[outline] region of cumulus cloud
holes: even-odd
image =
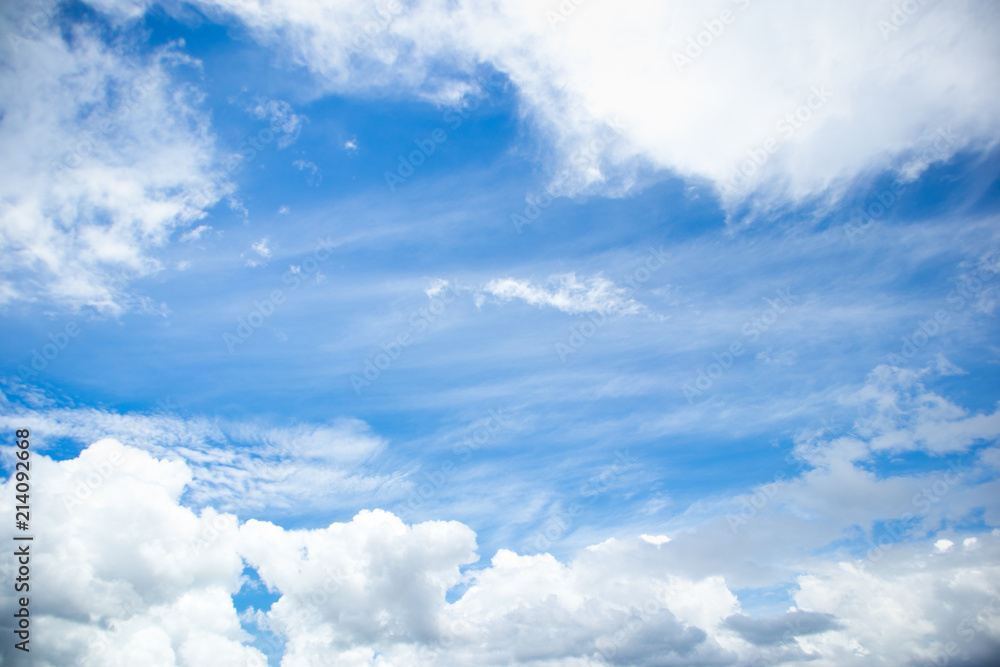
[[[838,192],[852,180],[883,170],[897,171],[905,180],[963,150],[985,150],[996,144],[1000,99],[991,84],[1000,72],[999,46],[993,37],[1000,15],[989,2],[934,3],[854,0],[815,7],[787,0],[765,3],[737,0],[612,3],[505,0],[486,5],[468,0],[386,4],[283,2],[264,0],[202,0],[199,4],[209,12],[238,19],[263,41],[313,71],[323,86],[340,92],[392,87],[443,103],[455,103],[477,89],[471,71],[484,62],[508,76],[516,87],[524,115],[553,150],[550,170],[570,169],[556,189],[566,194],[588,190],[621,195],[635,187],[643,170],[657,169],[712,183],[730,208],[754,194],[764,204]],[[607,128],[616,127],[617,140],[607,141]]]
[[[235,517],[207,509],[197,514],[177,502],[192,473],[183,463],[158,460],[141,451],[110,440],[100,440],[85,450],[77,459],[57,463],[37,453],[32,457],[33,555],[29,596],[36,639],[31,644],[33,663],[39,665],[232,665],[261,664],[259,651],[245,645],[251,637],[241,628],[231,596],[239,589],[243,566],[236,549],[237,526]],[[13,481],[3,484],[2,511],[12,512]],[[9,641],[0,648],[4,662],[17,663],[18,656]],[[10,590],[2,591],[3,608],[14,608]]]
[[[474,532],[458,522],[431,522],[408,526],[389,512],[364,510],[347,523],[311,531],[287,531],[268,522],[248,521],[241,529],[241,550],[269,588],[283,593],[267,614],[268,626],[291,641],[286,657],[290,664],[316,664],[332,650],[350,651],[360,644],[373,645],[431,641],[439,633],[437,614],[447,591],[461,581],[460,566],[476,561]]]
[[[551,276],[545,285],[537,285],[528,280],[518,280],[513,278],[495,279],[484,285],[483,292],[504,301],[519,299],[536,306],[548,306],[570,314],[594,313],[636,314],[644,311],[644,306],[628,296],[629,289],[616,286],[613,282],[600,275],[581,280],[577,278],[574,272]]]
[[[253,518],[245,521],[207,506],[196,513],[183,502],[185,491],[203,471],[180,460],[167,460],[112,440],[99,440],[74,459],[56,462],[36,451],[32,460],[36,544],[60,544],[60,549],[39,550],[33,563],[32,580],[48,583],[33,596],[33,617],[40,636],[54,638],[37,646],[37,664],[129,665],[265,665],[247,629],[255,626],[281,638],[285,667],[323,664],[403,666],[467,664],[500,665],[537,663],[552,667],[775,664],[862,667],[878,665],[887,655],[902,663],[938,665],[943,651],[985,666],[1000,648],[1000,530],[970,534],[957,530],[896,545],[877,560],[825,554],[784,567],[794,607],[779,616],[748,612],[726,578],[727,566],[713,566],[714,573],[683,575],[684,541],[701,540],[708,549],[726,548],[712,530],[690,531],[682,539],[615,538],[579,551],[564,563],[548,554],[521,555],[503,548],[479,568],[475,532],[454,520],[409,525],[383,510],[361,510],[350,520],[321,528],[291,529]],[[232,596],[247,584],[243,566],[250,566],[278,599],[267,608],[236,611]],[[0,511],[12,511],[12,479],[0,486]],[[771,545],[781,550],[794,549],[795,534]],[[10,590],[2,590],[0,601],[9,605]],[[10,643],[0,649],[9,660]]]
[[[4,76],[0,77],[0,153],[18,158],[5,160],[0,168],[0,249],[7,259],[0,274],[20,276],[15,286],[3,281],[0,298],[28,300],[43,298],[76,307],[85,305],[113,313],[129,307],[124,285],[111,276],[125,272],[131,279],[152,273],[161,268],[153,252],[176,232],[196,221],[231,188],[225,178],[212,178],[217,159],[206,118],[197,108],[197,93],[174,80],[173,68],[195,64],[170,44],[144,59],[131,55],[125,43],[107,45],[90,27],[78,24],[64,37],[54,17],[24,39],[20,38],[0,55]],[[2,31],[15,36],[30,7],[4,4]]]

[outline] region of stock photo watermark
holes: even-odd
[[[1000,255],[994,252],[982,260],[970,276],[964,276],[959,280],[956,288],[950,291],[945,298],[947,303],[951,305],[953,313],[961,312],[970,302],[992,286],[988,285],[1000,271]],[[929,317],[918,322],[912,334],[903,336],[898,352],[889,352],[886,361],[895,366],[903,366],[906,362],[915,358],[922,349],[943,330],[945,326],[951,319],[951,314],[943,309],[939,309]]]
[[[1000,612],[1000,593],[994,588],[987,591],[990,597],[988,601],[973,613],[966,614],[956,626],[952,632],[958,641],[952,640],[945,643],[938,641],[932,650],[930,659],[936,667],[946,667],[952,659],[963,655],[963,648],[959,641],[967,645],[971,643],[980,632],[989,631],[991,622]]]
[[[911,499],[910,506],[914,511],[904,510],[896,520],[884,524],[884,532],[877,538],[873,535],[868,540],[869,548],[864,556],[872,563],[878,562],[893,545],[897,543],[909,533],[910,522],[927,515],[935,505],[941,501],[962,479],[961,474],[967,471],[969,467],[949,462],[947,471],[937,477],[931,482],[923,486]]]
[[[448,306],[460,296],[451,281],[441,281],[438,285],[427,291],[431,302],[411,313],[408,319],[408,327],[379,346],[379,351],[366,358],[361,373],[351,374],[350,382],[355,395],[360,395],[363,389],[370,386],[401,357],[405,349],[414,343],[416,335],[424,331],[444,313]]]
[[[897,178],[887,187],[872,197],[864,207],[856,210],[853,217],[854,221],[844,224],[843,228],[849,242],[853,245],[857,239],[866,234],[876,222],[882,219],[901,200],[901,196],[912,183],[912,179]],[[962,137],[952,131],[951,125],[937,130],[934,143],[917,155],[919,164],[927,165],[948,158]]]
[[[387,0],[382,8],[376,4],[366,16],[366,21],[356,32],[351,43],[358,50],[371,47],[375,38],[388,30],[391,24],[395,19],[405,8],[399,0]]]
[[[7,39],[12,51],[16,54],[20,53],[20,48],[28,42],[36,39],[42,31],[52,25],[60,10],[64,0],[56,0],[49,2],[36,4],[30,7],[26,16],[20,23],[18,32],[8,31]]]
[[[570,356],[579,351],[609,319],[609,314],[603,310],[588,313],[582,322],[570,326],[569,335],[566,339],[555,344],[555,351],[564,365]],[[671,255],[661,247],[657,249],[650,248],[650,254],[642,264],[624,276],[623,281],[627,286],[622,296],[626,300],[630,299],[645,283],[649,281],[654,273],[665,266]]]
[[[742,339],[736,338],[721,352],[714,352],[712,356],[715,360],[706,366],[698,367],[695,380],[682,386],[683,393],[689,404],[693,404],[695,400],[713,387],[716,381],[724,375],[735,363],[737,359],[747,352],[747,348]],[[780,317],[796,304],[796,300],[787,289],[778,289],[775,299],[763,298],[770,306],[742,324],[740,331],[750,344],[755,343],[777,322]]]
[[[927,4],[927,0],[905,0],[904,2],[893,5],[891,13],[885,18],[879,20],[876,25],[882,36],[884,41],[889,41],[890,37],[908,23],[912,18],[918,14],[921,8]]]
[[[578,497],[569,507],[562,511],[550,515],[543,526],[528,539],[530,547],[524,555],[538,555],[544,553],[570,532],[580,517],[595,500],[612,488],[624,473],[638,463],[639,459],[631,455],[627,449],[616,451],[613,463],[605,468],[599,475],[589,480],[581,486]]]
[[[504,415],[504,410],[499,408],[489,410],[487,417],[479,421],[463,439],[451,449],[456,458],[445,460],[435,470],[423,472],[424,479],[416,486],[399,512],[400,518],[408,522],[412,517],[412,512],[417,511],[446,484],[462,463],[469,461],[473,455],[501,432],[509,427],[508,415]]]
[[[136,79],[129,88],[129,92],[123,96],[114,110],[111,118],[106,118],[97,123],[93,129],[81,131],[62,158],[53,162],[52,166],[57,176],[78,168],[83,165],[87,157],[92,155],[112,137],[121,122],[127,120],[143,98],[159,85],[167,81],[163,72],[156,70]]]
[[[425,136],[413,140],[415,148],[405,155],[401,154],[397,155],[397,165],[394,171],[384,171],[384,178],[390,192],[395,192],[398,186],[403,185],[438,149],[442,145],[448,141],[448,134],[443,127],[436,127]],[[487,91],[502,90],[506,88],[506,79],[494,71],[490,76],[480,77],[474,80],[477,85],[479,94],[473,95],[468,102],[463,101],[461,108],[447,110],[442,116],[442,121],[447,124],[452,131],[458,130],[488,96],[482,93]]]
[[[518,234],[522,233],[524,227],[532,224],[538,220],[544,210],[548,208],[559,194],[560,189],[569,182],[575,172],[572,167],[566,167],[557,174],[555,178],[551,180],[541,194],[526,198],[526,202],[522,212],[511,214],[511,221]],[[611,145],[613,141],[621,136],[623,129],[616,118],[605,130],[603,134],[589,141],[585,148],[578,151],[572,155],[569,161],[577,170],[584,171],[595,168],[599,161],[599,157],[604,150]]]
[[[231,355],[274,315],[280,305],[286,302],[288,294],[282,288],[275,288],[263,299],[254,300],[252,307],[246,316],[238,318],[235,329],[222,333],[222,339]],[[318,274],[320,265],[328,259],[337,244],[331,236],[317,239],[312,253],[299,264],[294,266],[282,275],[281,281],[289,287],[289,293],[298,290],[312,274]]]
[[[717,16],[703,22],[704,29],[689,37],[683,51],[673,51],[673,60],[678,72],[683,73],[684,69],[692,64],[712,47],[725,31],[727,27],[735,23],[739,13],[727,8],[721,10]],[[732,4],[736,6],[741,12],[749,8],[752,0],[733,0]]]
[[[747,150],[747,158],[731,170],[729,179],[721,184],[727,192],[735,192],[738,188],[747,184],[780,148],[782,141],[790,139],[826,104],[834,94],[823,85],[812,86],[803,103],[777,120],[774,126],[776,131],[781,135],[777,138],[771,136],[759,145]]]

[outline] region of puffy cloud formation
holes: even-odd
[[[554,150],[552,173],[568,166],[573,176],[559,179],[558,190],[567,194],[590,190],[613,194],[630,191],[646,168],[670,170],[686,178],[710,180],[730,207],[755,192],[765,204],[837,192],[852,180],[884,169],[911,180],[929,165],[966,149],[985,150],[997,142],[1000,99],[992,83],[1000,72],[1000,46],[993,37],[1000,18],[996,5],[981,0],[938,4],[921,0],[853,0],[816,6],[791,1],[713,0],[709,2],[640,0],[625,5],[577,0],[563,2],[442,0],[314,3],[307,0],[201,0],[198,5],[222,19],[233,16],[266,43],[315,73],[324,87],[342,92],[391,87],[450,105],[477,91],[471,71],[484,62],[508,76],[517,88],[524,114]],[[606,142],[608,127],[617,128],[618,140]]]
[[[879,563],[829,563],[798,579],[796,601],[800,606],[836,617],[844,625],[840,631],[812,636],[802,643],[806,649],[824,657],[820,664],[877,664],[891,655],[894,661],[922,666],[955,664],[979,667],[995,664],[1000,653],[1000,531],[995,530],[981,541],[970,537],[962,549],[944,554],[937,553],[929,543],[900,547]]]
[[[729,545],[709,523],[688,528],[673,539],[615,538],[582,550],[564,563],[548,554],[526,556],[502,549],[481,566],[473,530],[453,520],[408,525],[383,510],[360,511],[351,520],[313,529],[291,529],[206,508],[197,513],[181,502],[185,487],[193,482],[193,468],[111,440],[99,440],[74,459],[56,462],[37,452],[32,458],[33,546],[32,574],[33,654],[37,665],[266,665],[257,635],[280,637],[283,667],[329,664],[379,666],[532,664],[563,667],[590,665],[814,665],[822,667],[882,665],[887,657],[900,664],[989,664],[1000,652],[1000,532],[951,528],[891,543],[861,559],[842,552],[795,557],[811,538],[788,523],[788,507],[809,496],[817,505],[794,508],[791,514],[843,511],[844,497],[832,495],[823,480],[806,475],[782,491],[791,501],[769,507],[775,514],[784,506],[784,530],[772,532],[763,513]],[[785,553],[768,585],[787,585],[792,605],[783,614],[748,612],[729,578],[740,579],[733,552],[755,559]],[[232,596],[250,581],[242,576],[247,565],[278,598],[269,608],[236,610]],[[14,490],[10,479],[0,487],[0,511],[12,515]],[[963,505],[960,495],[982,489],[965,481],[940,503]],[[725,551],[725,558],[706,561],[691,543],[706,551]],[[10,642],[0,646],[5,661],[13,658]],[[11,607],[11,591],[3,589],[0,604]]]
[[[241,628],[231,595],[240,589],[243,566],[236,550],[237,524],[235,517],[207,509],[197,514],[177,502],[192,474],[184,463],[158,460],[141,451],[108,439],[91,444],[78,458],[58,463],[36,453],[31,459],[32,552],[30,588],[33,666],[74,665],[245,665],[260,652],[244,645],[250,636]],[[4,483],[3,511],[13,514],[14,481]],[[0,650],[6,663],[17,664],[18,653],[8,640]],[[4,609],[14,608],[13,591],[5,586],[1,598]]]
[[[67,36],[61,33],[56,4],[43,11],[28,5],[5,3],[0,18],[0,28],[9,42],[0,56],[0,154],[15,157],[0,164],[0,249],[6,258],[0,274],[0,302],[43,298],[76,307],[84,305],[115,313],[126,307],[147,307],[126,295],[127,282],[161,268],[153,253],[177,231],[197,220],[230,189],[225,177],[210,178],[218,160],[205,116],[197,110],[197,93],[174,80],[173,68],[195,64],[171,44],[144,58],[133,56],[126,40],[109,46],[87,25],[75,25]],[[10,283],[12,275],[32,277]]]

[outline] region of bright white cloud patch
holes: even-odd
[[[251,638],[241,627],[231,597],[239,588],[243,566],[235,546],[237,526],[235,518],[207,508],[198,515],[177,503],[192,474],[183,463],[158,460],[146,453],[106,439],[92,445],[76,459],[56,463],[37,453],[32,457],[33,554],[31,600],[33,621],[32,664],[42,666],[69,665],[119,666],[134,665],[248,665],[261,658],[260,652],[244,644]],[[13,513],[13,482],[3,484],[2,512]],[[10,641],[0,648],[5,662],[18,663]],[[9,586],[0,595],[5,610],[14,607]]]
[[[519,299],[536,306],[549,306],[570,314],[589,313],[601,313],[634,314],[643,312],[645,306],[628,297],[629,289],[622,287],[618,287],[611,281],[599,275],[583,280],[578,279],[573,272],[566,274],[551,276],[545,285],[537,285],[528,280],[518,280],[513,278],[495,279],[485,285],[482,291],[504,301]]]
[[[142,60],[128,55],[128,46],[107,45],[86,26],[74,25],[70,42],[63,38],[55,21],[47,21],[28,38],[11,41],[0,54],[4,75],[0,77],[0,152],[7,157],[0,167],[0,249],[6,258],[1,276],[19,275],[32,277],[0,290],[0,299],[48,299],[75,307],[85,305],[114,313],[129,305],[124,283],[161,268],[152,251],[166,243],[173,233],[201,217],[230,188],[224,179],[210,179],[216,158],[206,120],[195,107],[196,93],[173,81],[173,68],[194,64],[171,45]],[[1,27],[4,34],[19,35],[18,22],[26,18],[5,5]]]
[[[61,544],[58,550],[39,550],[32,575],[51,584],[35,595],[33,611],[39,634],[57,638],[39,645],[38,665],[68,664],[79,655],[96,665],[159,664],[168,666],[264,664],[236,613],[253,629],[276,634],[285,645],[282,665],[296,667],[334,662],[345,665],[545,664],[551,667],[774,664],[863,667],[881,665],[884,656],[921,665],[959,654],[975,665],[986,665],[1000,651],[1000,532],[948,530],[881,544],[859,559],[845,554],[794,556],[841,538],[859,516],[852,502],[861,496],[876,516],[902,484],[901,499],[911,496],[906,476],[867,481],[868,489],[858,489],[833,462],[763,495],[773,499],[739,533],[720,532],[713,518],[686,526],[673,540],[659,534],[608,540],[580,551],[564,563],[548,554],[523,556],[503,548],[479,567],[475,532],[457,521],[435,521],[409,525],[385,510],[362,510],[350,520],[315,529],[288,529],[263,521],[221,513],[209,506],[195,513],[181,502],[184,492],[212,470],[175,460],[159,460],[136,448],[101,439],[72,460],[56,462],[34,453],[37,544]],[[738,551],[748,558],[770,558],[776,569],[771,582],[789,581],[794,606],[782,615],[748,613],[732,587],[742,565],[729,557]],[[988,485],[973,480],[980,472],[955,478],[952,490],[934,502],[953,508],[926,520],[928,524],[955,523]],[[267,609],[236,610],[231,597],[240,589],[244,563],[280,598]],[[9,480],[0,489],[0,512],[10,512],[13,493]],[[819,513],[828,515],[822,542],[808,527]],[[327,437],[309,432],[297,437],[321,447]],[[345,456],[363,456],[370,446],[358,437],[358,450]]]
[[[573,176],[560,180],[559,190],[568,194],[588,189],[614,193],[631,189],[638,169],[649,166],[712,181],[730,206],[756,191],[768,202],[773,198],[798,200],[831,189],[835,194],[852,179],[883,169],[898,170],[904,179],[912,179],[929,165],[967,149],[980,150],[992,145],[997,137],[1000,97],[992,84],[1000,73],[1000,46],[994,38],[998,9],[989,2],[937,3],[854,0],[824,5],[736,0],[613,3],[506,0],[487,5],[466,1],[351,3],[271,2],[267,0],[201,1],[200,6],[234,16],[258,35],[316,73],[325,85],[339,92],[400,84],[416,95],[451,103],[477,87],[464,79],[440,74],[444,63],[468,72],[478,63],[488,63],[508,76],[517,87],[527,117],[557,149],[551,168],[569,167]],[[618,127],[619,140],[607,141],[607,127]]]

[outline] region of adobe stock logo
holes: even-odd
[[[682,388],[689,404],[693,404],[695,399],[711,389],[716,381],[734,365],[735,361],[748,350],[740,339],[734,339],[721,354],[717,352],[712,354],[715,361],[697,370],[697,377],[693,383],[685,383]],[[777,300],[765,299],[769,307],[760,312],[758,316],[745,321],[739,331],[753,344],[778,321],[779,317],[795,304],[795,299],[788,290],[777,290]]]
[[[609,320],[609,313],[603,308],[590,313],[580,322],[569,327],[570,334],[566,340],[556,343],[555,350],[561,360],[565,365],[569,356],[579,351]],[[642,264],[622,278],[627,287],[621,297],[627,300],[631,299],[641,286],[651,279],[652,275],[666,264],[671,255],[661,245],[659,249],[650,248],[650,253]]]
[[[387,185],[391,192],[395,192],[396,186],[405,183],[408,178],[413,175],[418,167],[424,164],[427,159],[437,150],[438,145],[447,142],[447,133],[441,128],[436,128],[430,133],[429,138],[413,140],[417,150],[411,151],[407,156],[399,155],[397,168],[396,172],[385,171],[384,175]]]
[[[287,292],[281,289],[274,289],[262,300],[253,300],[253,307],[247,315],[238,319],[234,331],[222,333],[222,339],[230,354],[236,353],[238,347],[247,341],[276,311],[287,299]],[[282,282],[290,286],[290,291],[295,291],[306,282],[304,276],[314,273],[318,275],[320,264],[328,259],[337,244],[331,236],[318,238],[312,253],[302,261],[301,265],[292,266],[282,277]]]
[[[370,386],[401,357],[405,349],[414,343],[417,335],[425,330],[443,314],[448,306],[458,298],[459,294],[451,281],[442,281],[440,285],[429,293],[430,302],[412,313],[408,319],[409,326],[392,338],[379,346],[379,351],[365,359],[363,370],[350,376],[351,385],[355,395],[361,396],[362,390]]]
[[[769,160],[771,156],[779,151],[783,142],[791,139],[816,114],[822,109],[833,95],[825,84],[810,87],[809,93],[801,104],[778,119],[774,125],[775,130],[780,133],[780,137],[770,136],[758,146],[746,150],[747,157],[731,170],[729,180],[721,184],[727,193],[731,193],[746,185],[753,179]]]
[[[684,68],[690,65],[714,45],[716,41],[726,31],[726,26],[731,25],[736,21],[738,15],[729,9],[722,9],[716,18],[707,20],[703,22],[704,29],[688,38],[684,52],[674,51],[673,59],[678,72],[683,73]],[[751,0],[733,0],[733,4],[737,5],[740,10],[745,10],[751,5]]]

